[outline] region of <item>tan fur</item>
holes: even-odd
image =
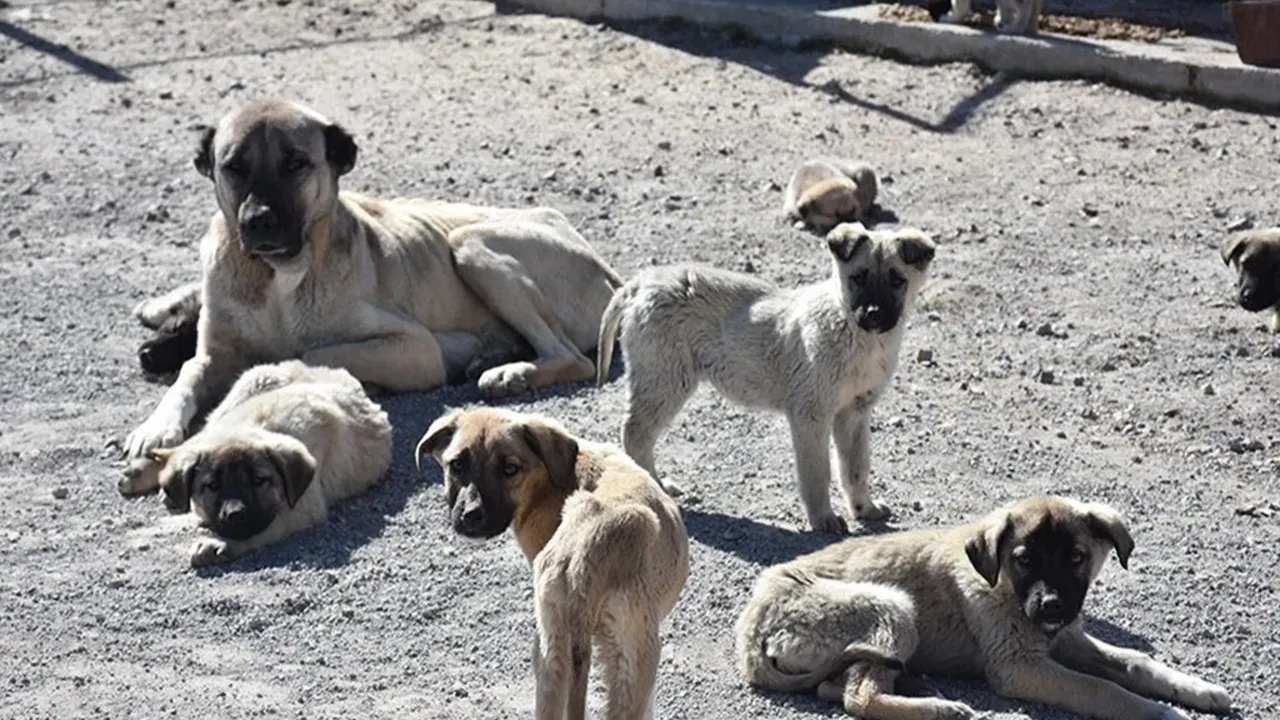
[[[923,720],[977,717],[968,705],[936,699],[895,696],[893,684],[903,665],[912,672],[986,678],[999,695],[1050,704],[1084,716],[1109,720],[1167,720],[1187,717],[1178,710],[1146,699],[1144,695],[1214,712],[1227,711],[1231,702],[1222,688],[1173,670],[1141,653],[1108,645],[1084,633],[1078,618],[1052,636],[1024,614],[1004,571],[992,586],[969,556],[981,557],[996,537],[1008,531],[1013,546],[1048,518],[1088,552],[1088,580],[1096,578],[1113,546],[1125,563],[1133,544],[1118,514],[1108,507],[1052,497],[1036,497],[1005,506],[977,522],[949,529],[924,530],[846,540],[763,572],[737,627],[737,660],[747,681],[766,688],[796,690],[798,686],[815,689],[822,697],[841,702],[849,713],[871,720]],[[843,667],[836,661],[852,641],[875,651],[854,656]],[[997,567],[1013,561],[1007,548],[999,557]]]
[[[222,466],[242,461],[249,462],[267,478],[279,468],[271,459],[301,465],[313,474],[299,496],[290,504],[281,488],[264,484],[259,491],[269,503],[273,517],[269,525],[258,534],[242,540],[213,536],[198,541],[191,554],[192,565],[226,562],[324,521],[332,504],[363,494],[382,477],[390,463],[392,430],[386,413],[366,396],[359,382],[344,370],[310,367],[297,360],[255,367],[241,376],[221,404],[211,412],[204,428],[175,448],[157,450],[134,462],[120,483],[121,493],[135,494],[164,489],[167,498],[192,511],[203,525],[210,526],[209,503],[199,502],[208,483],[218,481]]]
[[[874,205],[878,192],[878,180],[875,173],[870,167],[837,160],[810,160],[798,167],[791,176],[784,197],[783,213],[799,227],[807,227],[819,232],[826,232],[840,223],[865,220]]]
[[[659,623],[672,610],[688,576],[688,538],[677,506],[645,471],[616,447],[575,438],[550,419],[488,408],[451,413],[434,422],[419,444],[418,455],[429,451],[445,470],[447,488],[454,485],[452,462],[465,454],[470,468],[482,467],[496,459],[517,463],[523,472],[504,482],[512,508],[511,529],[533,569],[538,630],[533,650],[537,686],[536,717],[540,720],[580,720],[584,717],[586,685],[593,643],[603,668],[607,693],[606,716],[618,720],[649,718],[660,650]],[[530,432],[542,438],[541,444],[571,448],[564,478],[556,477],[555,459],[546,459],[547,448],[530,447]]]
[[[1259,291],[1269,289],[1273,292],[1280,292],[1280,259],[1280,227],[1242,231],[1229,234],[1222,240],[1219,249],[1223,262],[1229,265],[1234,264],[1241,283],[1247,280],[1260,284]],[[1280,333],[1280,300],[1270,307],[1271,313],[1269,328],[1272,333]],[[1260,276],[1246,277],[1251,271],[1250,266],[1258,261],[1265,264]]]
[[[127,438],[124,450],[130,458],[179,443],[195,417],[216,402],[238,374],[254,364],[299,357],[309,364],[344,368],[364,383],[396,392],[425,390],[477,374],[483,394],[495,398],[557,383],[591,378],[593,365],[585,354],[595,347],[601,313],[621,280],[558,210],[547,208],[507,209],[412,199],[376,200],[337,189],[337,176],[347,169],[328,166],[326,133],[338,128],[312,110],[291,103],[269,102],[250,105],[225,117],[210,140],[208,171],[213,176],[220,205],[201,243],[202,284],[197,349],[150,417]],[[254,198],[237,205],[221,164],[234,153],[277,154],[284,144],[307,150],[317,169],[280,192],[291,193],[305,241],[299,255],[288,259],[245,254],[237,218]],[[148,315],[161,315],[163,309],[147,306]]]

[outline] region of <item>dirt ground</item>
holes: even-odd
[[[1278,222],[1280,136],[1273,118],[1142,97],[1095,84],[1008,82],[962,66],[914,67],[842,53],[780,51],[690,29],[646,25],[613,30],[540,16],[495,16],[492,5],[458,0],[205,0],[195,2],[0,1],[0,535],[0,718],[253,717],[518,718],[533,712],[531,582],[510,536],[479,544],[458,540],[447,527],[438,472],[415,474],[411,446],[442,409],[479,401],[471,386],[385,399],[396,426],[396,460],[386,482],[315,530],[221,570],[196,573],[186,567],[192,531],[166,515],[155,497],[128,501],[116,494],[118,445],[164,392],[141,376],[134,353],[145,333],[128,314],[138,299],[196,277],[196,242],[213,206],[210,184],[191,168],[196,126],[251,98],[291,97],[321,108],[356,134],[362,154],[347,189],[562,208],[624,276],[651,264],[699,260],[793,286],[825,277],[825,249],[779,220],[780,189],[796,162],[828,153],[871,161],[884,175],[883,206],[940,241],[934,277],[908,330],[898,376],[874,416],[873,482],[904,528],[959,523],[1010,499],[1048,491],[1113,504],[1127,516],[1138,545],[1128,572],[1110,562],[1087,605],[1091,629],[1229,688],[1244,718],[1280,717],[1275,671],[1280,664],[1280,426],[1280,345],[1232,301],[1233,279],[1215,248],[1229,224]],[[684,504],[692,545],[692,577],[665,629],[656,716],[706,719],[839,717],[839,710],[811,698],[750,692],[733,669],[731,629],[759,569],[829,541],[804,531],[787,431],[781,417],[739,410],[703,390],[659,445],[660,468],[694,491]],[[513,407],[547,413],[589,438],[616,439],[627,397],[616,380],[601,392],[581,384],[526,398]],[[1009,718],[1065,718],[1061,712],[1000,699],[978,684],[930,679],[937,691]]]

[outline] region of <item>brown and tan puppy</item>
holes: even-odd
[[[435,421],[418,444],[416,458],[429,454],[442,466],[454,530],[470,538],[492,538],[510,527],[533,569],[537,626],[533,656],[537,689],[536,716],[537,720],[582,720],[593,644],[603,666],[607,695],[605,716],[617,720],[649,718],[660,650],[659,624],[675,605],[688,574],[688,540],[678,507],[645,471],[617,447],[576,439],[550,419],[493,409],[451,412]]]
[[[1244,310],[1254,312],[1271,309],[1270,331],[1274,333],[1280,333],[1280,228],[1242,231],[1228,235],[1221,243],[1220,254],[1225,264],[1234,264],[1238,272],[1237,291],[1237,301]]]
[[[1086,595],[1113,548],[1125,568],[1134,544],[1121,517],[1109,507],[1054,497],[1034,497],[1002,507],[976,523],[958,527],[850,539],[764,571],[736,628],[739,669],[750,683],[778,691],[816,690],[822,698],[841,703],[849,713],[870,720],[936,720],[978,717],[966,704],[931,698],[894,695],[894,680],[902,671],[985,678],[999,695],[1053,705],[1086,717],[1108,720],[1186,720],[1183,712],[1146,698],[1155,698],[1210,712],[1228,712],[1231,701],[1223,688],[1174,670],[1141,653],[1109,645],[1084,633],[1080,615]]]
[[[339,178],[353,168],[358,150],[349,133],[314,110],[289,102],[269,101],[250,104],[229,114],[204,134],[194,164],[212,182],[218,207],[201,242],[202,277],[198,303],[191,300],[194,289],[167,295],[171,307],[198,307],[196,349],[149,418],[128,436],[123,450],[131,458],[180,443],[194,420],[216,403],[239,374],[254,364],[300,358],[309,364],[344,368],[363,383],[394,392],[421,391],[476,375],[481,391],[491,398],[592,376],[594,366],[585,354],[595,347],[601,313],[621,280],[559,211],[548,208],[508,209],[412,199],[379,200],[339,190]],[[148,304],[138,312],[145,318],[169,317],[163,303]]]
[[[118,486],[123,494],[138,494],[162,489],[166,505],[173,510],[190,510],[212,536],[197,541],[190,559],[195,566],[226,562],[324,521],[332,504],[364,493],[382,477],[390,463],[392,430],[386,413],[367,397],[359,382],[343,369],[310,367],[297,360],[255,367],[241,376],[221,404],[210,413],[206,426],[176,448],[158,449],[133,463]]]
[[[795,170],[788,184],[784,198],[784,214],[800,228],[807,227],[819,232],[826,232],[840,223],[864,220],[874,205],[878,191],[878,179],[871,167],[834,160],[809,160]]]

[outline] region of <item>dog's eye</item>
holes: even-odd
[[[850,279],[855,285],[861,286],[866,284],[869,274],[867,270],[861,270],[851,276]]]
[[[520,468],[517,464],[508,462],[502,467],[502,474],[506,477],[513,477],[520,472]]]
[[[1078,548],[1074,548],[1069,555],[1069,562],[1073,565],[1080,565],[1086,558],[1086,554]]]
[[[261,487],[269,483],[270,479],[259,476],[254,476],[252,481],[253,487]]]
[[[226,161],[222,166],[223,171],[232,175],[239,176],[244,176],[247,172],[247,168],[243,161],[237,159]]]
[[[907,281],[906,278],[896,273],[891,273],[891,285],[894,289],[898,289],[905,285]]]
[[[310,166],[310,161],[305,157],[300,155],[296,155],[288,159],[285,168],[287,173],[296,173]]]
[[[468,463],[466,457],[460,456],[453,459],[448,462],[448,468],[451,473],[460,474],[466,471]]]
[[[1024,567],[1028,566],[1030,563],[1030,555],[1025,550],[1025,548],[1019,548],[1012,553],[1012,558],[1019,566]]]
[[[207,492],[217,493],[220,492],[221,484],[218,480],[207,482],[204,487]]]

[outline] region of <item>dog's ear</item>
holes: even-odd
[[[214,174],[214,160],[213,143],[216,132],[214,127],[202,125],[197,128],[200,135],[195,156],[193,161],[196,169],[203,175],[212,179]]]
[[[1230,265],[1245,248],[1248,240],[1250,236],[1244,232],[1238,232],[1227,235],[1220,244],[1220,254],[1224,264]]]
[[[922,232],[915,230],[901,232],[897,238],[897,249],[899,257],[906,263],[922,271],[926,269],[934,258],[936,251],[936,245],[930,237]]]
[[[565,490],[572,490],[578,487],[575,469],[578,452],[578,443],[561,428],[543,420],[532,420],[524,425],[524,438],[530,449],[540,457],[546,467],[549,481],[556,487]]]
[[[169,510],[182,511],[189,509],[193,483],[199,467],[204,458],[199,455],[184,457],[175,455],[176,448],[151,450],[148,454],[149,458],[164,465],[160,471],[159,482],[165,505]]]
[[[304,446],[299,443],[295,446],[274,447],[268,450],[267,456],[281,480],[285,497],[290,508],[295,507],[298,500],[314,479],[316,468],[315,460]]]
[[[1108,541],[1113,545],[1122,568],[1128,570],[1128,562],[1135,545],[1134,541],[1123,519],[1117,511],[1108,506],[1097,503],[1086,504],[1086,522],[1095,536]]]
[[[358,149],[353,137],[343,128],[336,124],[329,124],[324,129],[324,135],[326,150],[326,158],[337,176],[345,175],[352,170],[356,162]]]
[[[1001,561],[1001,553],[1011,531],[1011,523],[1008,513],[1003,511],[992,514],[981,523],[976,531],[965,543],[965,552],[972,565],[987,582],[993,587],[998,583]]]
[[[835,227],[827,234],[826,238],[830,252],[841,262],[849,262],[863,245],[871,241],[870,235],[864,226],[856,223],[843,223]]]
[[[459,410],[455,410],[436,419],[424,434],[417,445],[414,452],[415,465],[420,473],[422,469],[421,461],[424,454],[429,454],[438,462],[440,462],[440,454],[451,441],[457,428],[458,419],[463,412]]]

